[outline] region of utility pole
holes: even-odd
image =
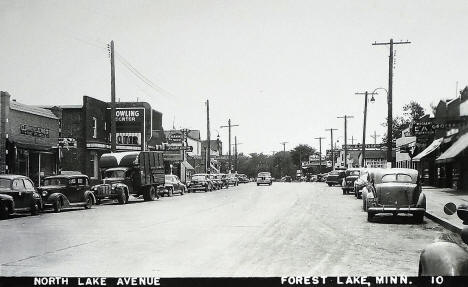
[[[350,144],[354,145],[354,140],[355,140],[353,136],[351,137],[351,141],[352,143]]]
[[[111,41],[110,45],[108,45],[109,50],[110,48],[111,68],[111,152],[115,152],[116,150],[116,117],[115,119],[116,113],[115,92],[115,76],[114,55],[114,41]]]
[[[285,149],[285,147],[288,142],[281,142],[280,144],[284,145],[283,146],[283,160],[285,163],[286,158]],[[282,178],[282,171],[280,167],[280,175]]]
[[[365,95],[364,109],[363,122],[363,134],[362,138],[361,155],[362,156],[361,161],[361,167],[364,167],[365,159],[365,148],[366,130],[366,126],[367,112],[368,96],[369,94],[373,96],[374,94],[378,94],[374,92],[370,93],[367,91],[363,92],[358,92],[354,94],[359,95]]]
[[[319,140],[319,173],[322,173],[322,139],[325,139],[325,137],[316,137],[318,138],[314,138]]]
[[[344,165],[347,169],[348,164],[347,161],[347,119],[351,118],[355,118],[353,116],[345,115],[341,117],[336,117],[339,118],[343,118],[344,120]]]
[[[393,70],[394,54],[393,45],[405,44],[409,44],[412,42],[406,41],[395,42],[391,38],[389,42],[385,42],[379,43],[375,42],[371,45],[390,45],[389,66],[389,71],[388,90],[387,101],[388,105],[387,128],[387,163],[392,163],[392,145],[393,141],[392,128],[393,124],[392,107],[392,100],[393,96],[392,92],[393,86]]]
[[[207,162],[205,172],[207,173],[211,173],[211,148],[210,129],[210,124],[209,105],[209,100],[206,100],[207,121],[207,152],[208,150],[206,157]]]
[[[377,135],[376,132],[375,130],[373,135],[369,135],[374,139],[374,144],[376,144],[377,140],[377,138],[381,135]]]
[[[336,169],[335,168],[334,165],[334,152],[333,135],[333,131],[335,130],[339,130],[337,129],[331,128],[329,129],[325,129],[326,131],[330,131],[331,139],[331,148],[332,164],[332,170]]]
[[[237,138],[235,135],[234,150],[234,156],[235,154],[234,161],[235,159],[234,164],[235,170],[237,173],[238,169],[238,153],[237,146],[242,144],[243,143],[239,143],[237,142]]]
[[[228,125],[226,126],[220,126],[220,128],[226,128],[227,126],[229,133],[229,158],[228,156],[229,172],[230,172],[232,168],[231,163],[231,128],[233,127],[237,127],[240,125],[232,125],[231,123],[231,119],[228,119]]]

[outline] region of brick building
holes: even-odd
[[[20,103],[15,100],[6,92],[1,92],[0,97],[0,120],[1,124],[0,131],[0,173],[20,174],[30,177],[36,185],[40,185],[40,178],[49,175],[57,173],[58,167],[58,142],[60,130],[60,122],[59,117],[50,110],[40,108]],[[58,110],[53,111],[59,114]]]

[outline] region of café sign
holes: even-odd
[[[21,124],[20,127],[20,134],[28,135],[30,136],[42,138],[49,138],[49,129],[40,127],[36,127],[24,124]]]

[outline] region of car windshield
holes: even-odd
[[[107,170],[105,173],[104,177],[107,178],[124,178],[125,176],[125,171],[123,170]]]
[[[360,175],[360,171],[358,170],[351,170],[353,171],[348,171],[348,175],[351,176],[358,176]]]
[[[68,178],[46,178],[43,185],[46,186],[66,186],[68,182]]]
[[[10,188],[10,180],[8,179],[0,179],[0,188]]]
[[[272,175],[268,172],[262,172],[258,174],[258,177],[268,177]]]
[[[205,180],[205,176],[201,175],[194,175],[192,178],[192,180]]]
[[[412,177],[406,174],[387,174],[382,177],[382,181],[383,183],[390,182],[396,182],[411,183],[412,181]]]

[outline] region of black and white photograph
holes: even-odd
[[[356,0],[0,0],[0,286],[415,286],[468,286],[468,37],[468,1],[460,0]]]

